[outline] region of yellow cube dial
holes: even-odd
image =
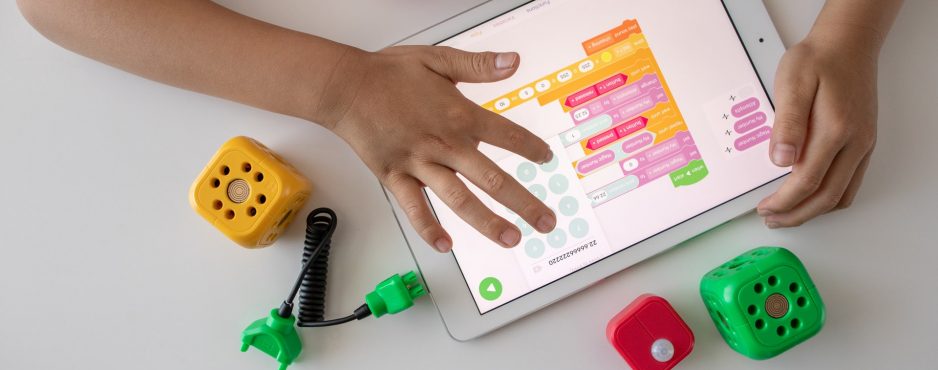
[[[229,140],[219,149],[192,185],[190,193],[190,204],[197,213],[235,242],[246,248],[259,248],[269,246],[275,241],[304,205],[311,193],[311,183],[278,155],[256,140],[240,136]]]

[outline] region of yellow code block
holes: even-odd
[[[311,183],[278,155],[256,140],[241,136],[228,140],[215,154],[192,185],[190,193],[190,204],[195,211],[233,241],[246,248],[260,248],[272,245],[303,206],[311,193]]]

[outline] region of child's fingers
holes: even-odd
[[[790,166],[797,162],[803,149],[808,128],[808,124],[818,87],[818,79],[816,75],[802,70],[800,64],[789,61],[794,57],[789,57],[782,61],[778,71],[775,88],[776,106],[777,110],[769,147],[772,162],[781,167]]]
[[[431,69],[455,82],[468,82],[472,83],[493,82],[507,78],[514,74],[520,62],[520,56],[513,52],[500,53],[492,52],[469,52],[449,47],[427,47],[429,52],[425,54],[424,63]]]
[[[399,205],[407,216],[412,226],[424,240],[438,251],[444,253],[452,250],[452,240],[432,213],[425,199],[420,182],[409,175],[397,175],[393,178],[388,180],[386,185],[395,197]]]
[[[794,166],[791,174],[784,182],[777,192],[762,201],[758,207],[760,215],[765,216],[788,212],[817,191],[822,185],[835,157],[845,146],[848,136],[842,122],[833,121],[822,125],[814,122],[812,126],[812,134],[808,139],[803,155]]]
[[[452,170],[438,165],[426,165],[415,169],[416,175],[452,210],[461,218],[471,226],[493,241],[504,247],[513,247],[520,242],[521,235],[517,227],[497,215],[483,204],[456,175]]]
[[[846,189],[840,202],[835,209],[846,209],[851,205],[856,196],[863,181],[866,171],[867,170],[872,152],[869,152],[861,161],[850,183]]]
[[[545,163],[550,161],[553,155],[547,143],[526,129],[502,116],[484,109],[477,109],[476,128],[476,139],[515,153],[535,163]]]
[[[858,145],[848,146],[839,152],[826,174],[820,187],[804,201],[788,212],[766,216],[765,224],[770,228],[798,226],[815,217],[833,210],[839,205],[865,154],[865,149]]]
[[[506,172],[496,165],[493,161],[476,150],[472,153],[461,153],[450,157],[444,160],[444,164],[455,169],[466,178],[497,201],[507,207],[520,216],[526,222],[542,234],[553,230],[556,224],[556,217],[550,209]]]

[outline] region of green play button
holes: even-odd
[[[502,292],[502,284],[497,278],[493,277],[487,277],[481,281],[479,287],[479,293],[484,300],[493,301],[499,298]]]

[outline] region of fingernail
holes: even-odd
[[[786,167],[790,166],[794,163],[795,153],[795,149],[793,145],[787,144],[776,144],[773,151],[772,156],[772,161],[778,166],[782,167]]]
[[[556,225],[556,219],[554,215],[550,214],[545,214],[539,218],[536,225],[539,232],[544,233],[551,231]]]
[[[439,238],[434,242],[434,246],[439,252],[444,253],[448,252],[451,250],[452,246],[451,242],[446,238]]]
[[[554,155],[552,151],[550,150],[548,150],[548,151],[545,158],[540,164],[544,164],[550,162],[553,158]]]
[[[521,235],[519,231],[513,228],[509,228],[502,232],[499,238],[504,247],[512,247],[516,245],[520,240]]]
[[[776,214],[772,211],[767,209],[758,208],[757,211],[758,215],[765,217],[770,216]]]
[[[495,61],[495,65],[496,69],[508,69],[512,68],[517,60],[517,53],[499,53],[496,57]]]
[[[765,223],[766,226],[770,229],[776,229],[780,227],[781,226],[778,222],[772,221],[768,221],[768,219]]]

